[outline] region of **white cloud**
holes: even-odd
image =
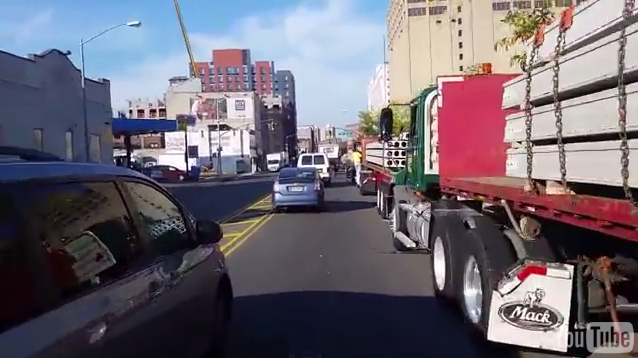
[[[260,17],[242,18],[230,34],[191,34],[190,39],[197,58],[201,60],[210,58],[210,50],[216,48],[250,48],[253,60],[273,60],[277,69],[290,69],[295,74],[299,117],[301,123],[325,124],[329,123],[342,124],[355,121],[357,111],[365,108],[367,84],[374,70],[374,65],[382,61],[383,46],[382,39],[385,27],[383,20],[375,21],[361,16],[351,7],[348,0],[331,0],[320,8],[303,5]],[[185,53],[159,54],[111,76],[114,108],[123,108],[126,99],[161,96],[167,86],[167,79],[175,75],[187,75],[188,57]]]
[[[0,26],[0,38],[5,37],[12,40],[16,44],[21,44],[26,43],[32,40],[41,33],[46,32],[45,28],[49,26],[52,22],[53,16],[53,11],[49,9],[34,14],[28,17],[20,16],[20,20],[16,20],[8,16],[7,17],[3,16],[3,22]]]

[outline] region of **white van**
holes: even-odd
[[[334,173],[331,169],[327,155],[324,153],[304,153],[299,156],[297,164],[297,167],[303,168],[304,167],[312,167],[316,168],[323,181],[326,185],[330,184]]]

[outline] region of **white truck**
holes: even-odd
[[[277,172],[287,164],[287,157],[286,152],[280,152],[276,153],[271,153],[266,155],[266,163],[268,171],[273,172]]]
[[[337,171],[341,163],[341,153],[339,144],[329,143],[323,143],[318,145],[318,152],[326,154],[328,158],[330,165]]]

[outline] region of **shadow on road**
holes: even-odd
[[[384,358],[421,358],[426,357],[439,358],[462,357],[467,358],[482,357],[517,357],[509,352],[495,352],[472,339],[466,325],[446,307],[432,297],[408,297],[361,293],[307,291],[236,297],[234,304],[228,358],[312,357],[333,358],[367,357]]]
[[[327,188],[334,188],[351,187],[355,187],[354,183],[353,183],[348,180],[349,181],[336,181],[331,183]]]
[[[261,208],[257,209],[249,209],[240,213],[240,214],[229,219],[224,221],[225,224],[230,224],[245,221],[257,219],[272,212],[272,208]]]
[[[366,201],[333,201],[331,202],[327,202],[327,211],[334,213],[355,211],[359,210],[363,210],[375,207],[376,204],[374,202]]]

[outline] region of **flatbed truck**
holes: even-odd
[[[638,175],[628,157],[634,154],[638,112],[631,112],[633,92],[628,90],[638,79],[634,66],[638,61],[638,53],[630,55],[627,49],[638,44],[638,37],[623,30],[637,21],[634,2],[619,0],[599,0],[565,10],[556,22],[540,30],[530,45],[525,74],[492,74],[488,63],[481,74],[465,76],[460,81],[444,81],[424,90],[410,103],[411,117],[405,168],[392,169],[368,162],[371,151],[364,147],[364,165],[374,171],[378,210],[390,223],[394,248],[399,252],[427,253],[435,295],[459,310],[483,341],[499,345],[531,349],[549,355],[587,356],[591,353],[583,342],[576,345],[572,338],[601,322],[611,327],[617,339],[633,332],[623,332],[638,312],[638,207],[636,200]],[[602,51],[621,52],[607,78],[587,71],[601,71],[607,64],[590,64],[605,38],[611,45]],[[617,342],[598,342],[602,348],[634,349]],[[380,118],[381,132],[391,132],[391,118]],[[578,63],[570,53],[579,52],[583,58]],[[599,123],[612,116],[611,125]]]

